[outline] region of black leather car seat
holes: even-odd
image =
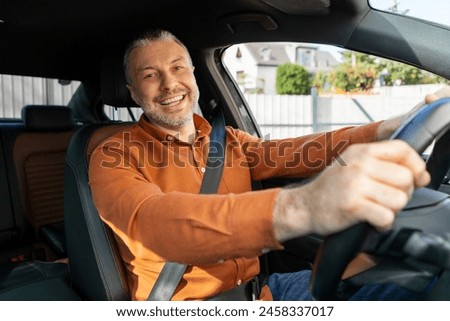
[[[130,123],[113,123],[115,124],[89,125],[82,128],[75,133],[69,145],[67,156],[65,172],[65,195],[64,199],[65,215],[65,225],[67,249],[73,287],[85,300],[129,300],[126,272],[112,233],[100,218],[92,199],[88,176],[89,157],[94,148],[103,140],[120,130],[130,127]]]
[[[125,267],[121,258],[112,232],[100,218],[92,199],[88,176],[89,160],[92,151],[105,139],[120,130],[124,130],[134,123],[112,123],[94,124],[83,127],[75,133],[69,145],[66,162],[65,173],[65,198],[64,196],[66,238],[70,269],[73,286],[83,299],[92,300],[130,300]],[[105,60],[102,70],[101,86],[102,90],[102,99],[105,104],[116,107],[123,107],[136,106],[132,100],[125,86],[125,82],[120,59]]]

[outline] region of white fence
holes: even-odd
[[[425,86],[414,86],[388,87],[373,95],[346,95],[316,96],[312,95],[304,96],[289,96],[249,94],[245,96],[264,136],[270,136],[270,138],[294,137],[314,132],[334,129],[348,125],[358,125],[388,118],[407,112],[423,99],[427,93],[431,93],[439,89],[443,85],[429,85]]]

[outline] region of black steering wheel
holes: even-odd
[[[432,142],[436,140],[433,150],[427,161],[427,169],[432,177],[430,185],[426,188],[416,190],[412,199],[404,209],[406,214],[402,216],[398,214],[393,227],[399,228],[406,227],[410,229],[422,229],[423,225],[432,224],[426,229],[428,233],[444,234],[449,231],[450,217],[447,213],[450,206],[448,195],[435,191],[439,186],[448,170],[450,162],[450,97],[440,99],[422,108],[406,120],[390,139],[400,139],[405,141],[409,144],[421,155]],[[335,295],[345,269],[351,260],[361,251],[363,244],[369,235],[377,232],[367,223],[360,223],[345,230],[326,237],[320,247],[316,257],[311,279],[310,288],[312,296],[317,300],[332,300],[336,299]],[[445,207],[446,211],[432,209],[437,216],[431,219],[422,215],[427,212],[428,207],[435,207],[444,200],[449,202]],[[439,222],[442,218],[446,221],[443,228]],[[419,215],[414,211],[420,211]]]

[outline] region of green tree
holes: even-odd
[[[311,82],[312,86],[317,88],[317,89],[319,93],[326,92],[329,90],[329,85],[330,87],[329,80],[329,73],[322,71],[318,70],[313,76]]]
[[[397,62],[388,60],[381,60],[380,66],[385,72],[384,79],[385,85],[389,86],[396,85],[409,85],[426,84],[441,83],[445,82],[445,79],[436,75],[432,74],[428,72],[412,66]]]
[[[380,79],[384,86],[430,84],[443,83],[450,84],[449,80],[426,71],[406,64],[390,60],[382,59],[367,54],[349,51],[342,52],[342,62],[338,65],[330,72],[324,72],[318,71],[314,76],[309,76],[307,72],[302,66],[288,63],[278,66],[276,88],[278,94],[309,94],[311,85],[316,87],[320,93],[331,89],[336,92],[362,92],[369,91],[374,87],[376,80]]]
[[[285,63],[277,67],[276,82],[276,90],[278,94],[283,95],[306,95],[310,93],[311,82],[310,77],[306,69],[300,65],[291,63]]]
[[[380,72],[379,67],[376,62],[376,58],[366,54],[351,52],[343,52],[343,62],[336,67],[330,75],[331,84],[339,91],[350,92],[360,92],[367,91],[373,88],[375,81],[378,77]]]

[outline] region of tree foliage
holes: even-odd
[[[448,82],[443,78],[430,73],[416,67],[390,60],[380,59],[370,55],[348,51],[342,54],[343,60],[329,75],[328,79],[331,83],[333,88],[337,91],[344,92],[363,92],[371,90],[375,84],[378,79],[381,85],[389,86],[398,85],[411,85],[441,83]]]
[[[317,71],[313,76],[311,82],[312,86],[316,88],[319,93],[321,93],[329,91],[330,87],[329,78],[329,73],[321,71]]]
[[[339,91],[350,92],[356,92],[367,91],[372,89],[379,74],[379,71],[375,62],[375,58],[365,54],[350,52],[343,52],[343,62],[337,66],[330,75],[330,80],[334,88],[338,89]]]
[[[446,82],[444,78],[438,76],[412,66],[388,60],[382,60],[380,64],[380,68],[382,72],[380,76],[382,77],[385,86],[402,85],[430,84],[437,83],[441,83]]]
[[[382,59],[367,54],[349,51],[342,52],[342,62],[335,67],[332,71],[328,72],[319,71],[311,76],[303,66],[297,64],[289,63],[278,66],[276,78],[276,90],[278,94],[297,95],[304,95],[310,93],[310,87],[313,86],[317,88],[319,92],[325,92],[329,91],[340,92],[366,92],[371,90],[378,83],[383,86],[413,85],[441,83],[450,83],[448,80],[418,68],[402,63],[390,60]]]
[[[277,69],[276,80],[276,90],[278,94],[283,95],[306,95],[310,93],[311,82],[310,77],[306,69],[300,65],[291,63],[284,63],[286,64],[279,65]]]

